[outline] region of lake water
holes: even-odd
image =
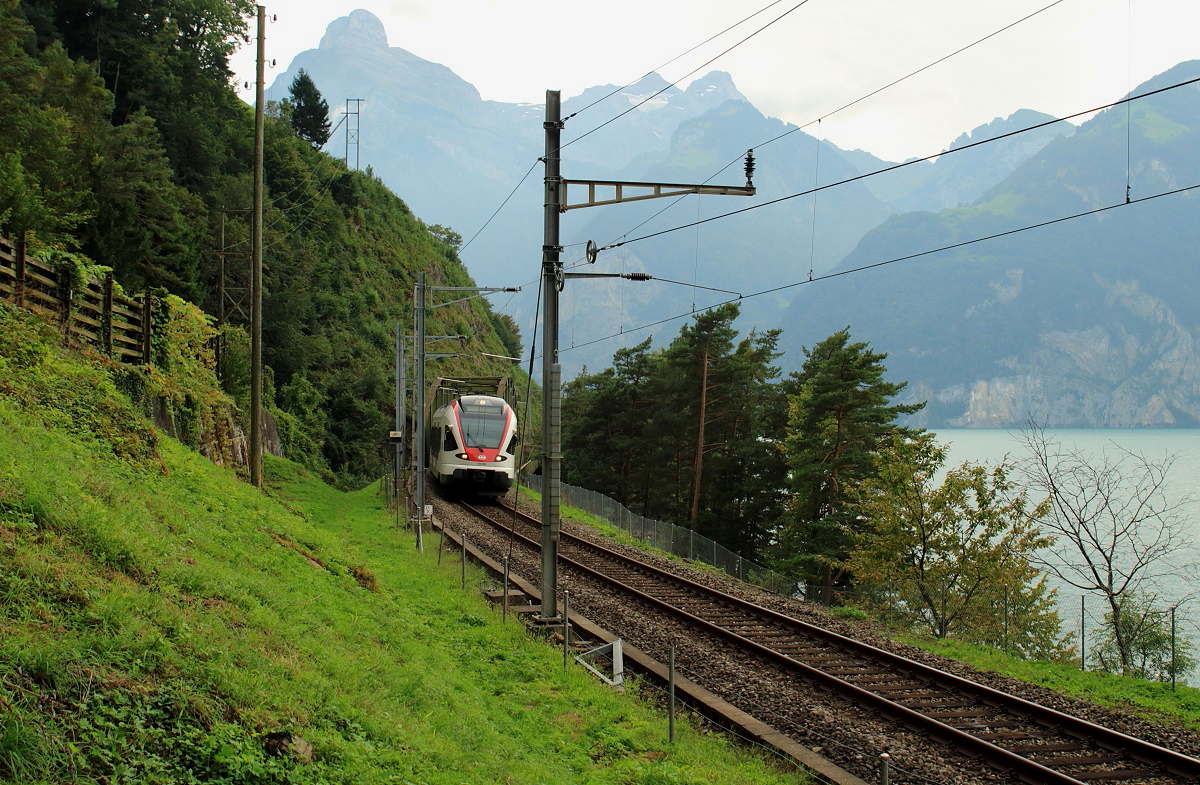
[[[1047,438],[1066,448],[1097,456],[1119,457],[1121,449],[1142,455],[1149,461],[1162,462],[1169,456],[1175,457],[1167,477],[1165,495],[1171,503],[1191,496],[1200,498],[1200,429],[1064,429],[1046,431]],[[948,447],[947,467],[955,467],[967,460],[994,466],[1004,460],[1019,461],[1027,456],[1016,430],[988,429],[942,429],[936,431],[938,441]],[[1175,576],[1160,587],[1160,605],[1165,606],[1182,601],[1177,614],[1178,628],[1196,645],[1200,640],[1200,596],[1189,599],[1189,595],[1196,591],[1195,583],[1181,570],[1184,563],[1200,563],[1200,501],[1190,501],[1183,508],[1184,525],[1196,545],[1180,555]],[[1080,593],[1070,586],[1059,589],[1060,613],[1066,629],[1078,631],[1081,621],[1089,631],[1098,625],[1103,615],[1099,597],[1088,596],[1081,604]]]

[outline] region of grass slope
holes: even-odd
[[[373,489],[339,493],[289,462],[269,461],[270,491],[261,494],[170,439],[158,437],[100,369],[81,364],[32,321],[0,304],[0,591],[0,780],[24,783],[351,783],[470,784],[799,782],[718,739],[689,728],[669,747],[664,720],[635,700],[606,688],[578,668],[563,670],[561,654],[528,637],[517,623],[504,625],[474,592],[460,591],[458,562],[414,553],[409,539],[395,530]]]

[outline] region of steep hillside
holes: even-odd
[[[253,113],[233,92],[227,60],[255,7],[241,0],[165,0],[145,9],[132,3],[58,3],[45,0],[10,0],[0,6],[0,103],[9,119],[0,129],[0,232],[14,237],[24,233],[34,256],[67,252],[114,269],[116,281],[130,291],[164,289],[201,306],[227,325],[224,378],[235,401],[246,401],[249,268]],[[398,322],[411,334],[413,285],[422,271],[431,285],[469,286],[472,281],[457,256],[461,237],[416,215],[372,173],[347,170],[346,163],[316,151],[293,131],[288,104],[268,106],[265,146],[264,279],[263,326],[268,398],[305,427],[285,450],[315,469],[331,470],[350,486],[380,475],[379,441],[393,423],[393,334]],[[493,313],[483,300],[431,313],[429,333],[468,335],[459,357],[437,367],[449,374],[509,375],[511,364],[481,355],[520,355],[521,339],[513,323]],[[406,191],[424,188],[424,183],[402,183]]]
[[[896,216],[868,235],[837,270],[848,270],[1097,210],[1091,215],[805,286],[784,323],[784,344],[794,352],[849,324],[854,336],[889,354],[888,367],[897,379],[909,380],[913,397],[929,400],[924,420],[933,425],[1011,427],[1031,416],[1051,426],[1194,426],[1200,423],[1200,356],[1196,352],[1200,316],[1193,293],[1197,285],[1196,191],[1159,196],[1200,183],[1200,87],[1193,84],[1101,113],[1070,138],[1057,138],[968,208]],[[1181,64],[1135,91],[1141,93],[1196,77],[1200,62]]]
[[[680,744],[668,746],[664,722],[579,669],[564,670],[560,653],[529,638],[518,624],[505,624],[472,592],[460,591],[458,561],[439,566],[435,553],[415,554],[409,535],[394,526],[374,487],[347,494],[324,485],[295,464],[268,459],[268,496],[156,431],[114,384],[108,370],[62,350],[54,330],[0,302],[0,646],[0,781],[37,785],[52,783],[190,785],[323,785],[403,782],[442,785],[513,783],[645,785],[662,782],[800,782],[683,725]]]

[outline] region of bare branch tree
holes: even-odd
[[[1040,520],[1043,533],[1055,539],[1055,544],[1038,556],[1037,563],[1065,584],[1100,597],[1108,608],[1107,619],[1126,619],[1133,607],[1145,607],[1149,613],[1158,612],[1153,602],[1164,589],[1164,580],[1192,567],[1185,558],[1192,546],[1183,509],[1192,502],[1191,496],[1173,497],[1167,493],[1166,478],[1177,456],[1165,455],[1158,461],[1115,445],[1114,454],[1092,455],[1064,447],[1035,422],[1029,420],[1018,436],[1029,456],[1021,465],[1024,483],[1033,496],[1045,495],[1047,512]],[[1137,640],[1131,632],[1141,626],[1112,624],[1110,631],[1124,672],[1131,672]],[[1130,605],[1138,597],[1144,605]]]

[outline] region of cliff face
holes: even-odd
[[[1200,369],[1195,332],[1187,327],[1164,298],[1142,292],[1135,281],[1113,282],[1095,281],[1106,294],[1110,310],[1096,315],[1104,319],[1086,328],[1042,331],[1037,345],[1021,356],[1004,360],[1013,372],[928,392],[941,407],[960,406],[963,414],[947,418],[947,424],[959,427],[1008,427],[1030,416],[1053,427],[1083,427],[1194,426],[1200,423]]]

